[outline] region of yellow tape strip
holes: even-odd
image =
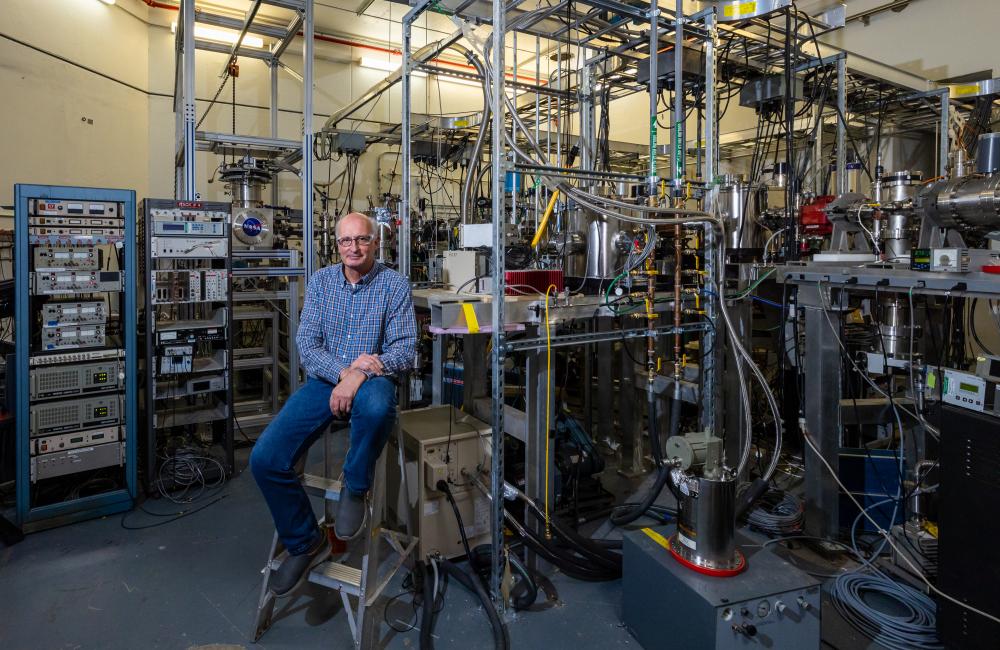
[[[670,550],[669,541],[660,534],[651,529],[652,528],[646,528],[640,529],[648,536],[665,549]]]
[[[469,303],[462,303],[462,307],[467,326],[469,333],[474,334],[479,332],[480,328],[473,304]]]

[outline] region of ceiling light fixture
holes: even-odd
[[[234,44],[236,43],[239,37],[238,32],[196,24],[194,30],[195,37],[213,41]],[[242,41],[243,46],[259,49],[264,48],[264,40],[260,37],[249,34],[245,34]]]
[[[393,57],[389,60],[374,57],[362,56],[358,62],[361,67],[391,72],[398,70],[402,66],[402,61],[397,57]],[[414,70],[410,73],[414,77],[423,78],[427,76],[427,73],[419,70]]]

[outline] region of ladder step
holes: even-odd
[[[333,501],[339,501],[340,492],[342,488],[341,482],[337,480],[327,478],[317,475],[307,474],[303,474],[302,479],[303,486],[308,494],[322,497],[326,500]]]
[[[309,581],[332,589],[341,590],[352,595],[359,596],[361,592],[362,570],[330,561],[318,565],[310,574]]]

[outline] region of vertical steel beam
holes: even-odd
[[[278,92],[278,82],[279,66],[277,60],[272,59],[268,64],[269,71],[270,91],[269,117],[270,121],[270,133],[272,138],[278,138],[279,97]],[[278,205],[278,198],[279,194],[277,178],[271,182],[271,205]],[[303,160],[307,157],[303,154]]]
[[[840,195],[846,192],[847,185],[846,180],[846,127],[846,56],[842,55],[837,62],[837,106],[838,110],[837,131],[836,178],[836,194]]]
[[[838,323],[841,315],[830,308],[829,288],[803,285],[798,288],[798,298],[805,311],[805,353],[803,363],[805,417],[809,434],[823,456],[835,472],[839,471],[840,434],[841,360],[838,339],[830,332],[827,317]],[[832,538],[839,534],[839,493],[837,483],[808,446],[805,453],[805,498],[806,532],[811,535]],[[820,291],[826,292],[826,299],[821,299]]]
[[[940,104],[940,127],[939,150],[939,168],[938,175],[945,178],[948,174],[948,158],[950,150],[950,117],[949,113],[950,109],[950,92],[948,88],[941,89]]]
[[[194,27],[195,21],[194,0],[181,0],[181,12],[183,44],[182,100],[183,120],[183,161],[184,169],[183,198],[193,202],[196,198],[196,182],[195,155],[196,151],[195,134],[196,125],[195,88],[195,44]]]
[[[505,229],[504,219],[505,205],[503,189],[505,166],[504,128],[505,66],[505,50],[506,17],[503,0],[493,0],[493,33],[491,57],[494,74],[492,93],[493,111],[492,140],[491,144],[493,245],[492,258],[494,273],[493,287],[492,332],[492,428],[491,501],[491,540],[493,552],[490,585],[491,595],[501,613],[506,609],[502,592],[502,580],[505,562],[503,486],[504,474],[504,325],[505,281],[503,270],[505,266]]]
[[[534,432],[541,432],[552,435],[545,427],[546,419],[545,414],[547,398],[551,397],[554,402],[554,390],[546,390],[549,378],[546,368],[545,350],[527,352],[525,362],[526,401],[525,416],[526,421],[525,480],[525,493],[539,504],[544,504],[547,495],[550,506],[553,502],[554,492],[551,482],[545,483],[546,464],[550,477],[554,475],[552,457],[546,458],[545,449],[546,438]],[[536,520],[527,523],[533,532],[540,537],[544,536],[545,524]],[[535,553],[529,552],[527,556],[528,565],[534,570],[540,570],[539,559]],[[554,413],[553,402],[549,401],[547,406],[550,414]]]
[[[648,87],[650,116],[649,117],[649,176],[647,180],[650,197],[655,197],[657,192],[657,135],[658,83],[658,20],[660,13],[659,6],[655,3],[651,5],[649,16],[649,76]]]
[[[445,334],[439,334],[434,336],[432,343],[432,383],[431,392],[432,396],[431,405],[439,405],[443,403],[443,365],[445,361],[445,353],[446,347]]]
[[[315,261],[314,249],[313,172],[313,120],[314,114],[313,87],[314,79],[313,68],[315,55],[314,26],[314,0],[305,0],[303,9],[304,13],[302,26],[303,40],[303,104],[302,127],[302,157],[301,170],[302,192],[303,246],[303,263],[305,271],[304,285],[308,285],[309,280],[314,271]]]
[[[398,240],[399,272],[409,280],[410,276],[410,256],[411,174],[411,98],[412,90],[410,68],[411,63],[412,31],[413,10],[406,14],[403,21],[401,80],[401,158],[402,168],[400,212],[400,227]]]
[[[683,70],[683,51],[684,26],[683,0],[676,0],[674,63],[674,145],[674,178],[675,196],[683,196],[683,186],[686,173],[686,125],[684,105]],[[651,31],[656,32],[655,22]]]
[[[705,210],[714,215],[718,189],[714,182],[717,174],[717,158],[716,99],[715,87],[716,73],[716,50],[717,30],[715,14],[710,12],[704,19],[709,36],[704,45],[706,89],[705,96],[705,151],[703,176],[709,188],[706,195]],[[701,428],[716,434],[716,412],[719,402],[716,398],[717,387],[716,359],[720,356],[714,328],[709,328],[702,333],[702,389]],[[717,244],[715,231],[712,224],[705,224],[703,240],[705,283],[714,288],[719,280],[715,253]],[[705,317],[714,324],[716,317],[716,306],[713,299],[705,302]]]

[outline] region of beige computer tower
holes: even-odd
[[[418,558],[436,552],[447,558],[464,555],[460,534],[454,513],[444,493],[435,488],[438,480],[447,479],[462,516],[470,546],[489,543],[490,535],[489,521],[490,501],[469,479],[463,472],[477,473],[486,486],[489,482],[491,430],[489,425],[449,405],[443,405],[400,412],[399,421],[403,439],[411,519],[419,540]],[[403,512],[407,501],[404,497],[398,472],[387,472],[387,508],[390,522],[398,526],[404,522]],[[387,451],[393,461],[398,455],[396,437],[391,436]]]

